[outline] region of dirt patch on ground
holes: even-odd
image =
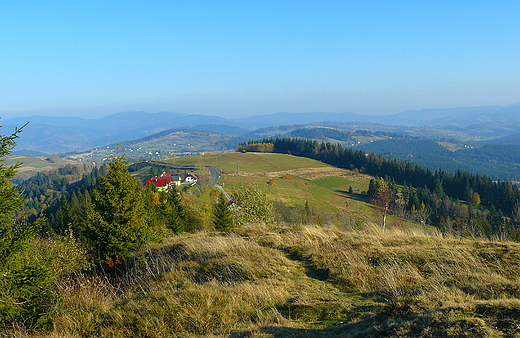
[[[320,167],[318,168],[301,168],[275,172],[257,172],[253,173],[247,172],[228,172],[225,174],[232,176],[257,177],[276,178],[280,178],[286,175],[289,176],[298,177],[312,181],[318,179],[328,177],[341,177],[353,181],[358,181],[370,179],[370,176],[363,174],[354,172],[349,170],[332,167]]]

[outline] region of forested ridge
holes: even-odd
[[[96,167],[87,167],[83,165],[68,165],[52,171],[43,173],[39,173],[27,179],[19,181],[15,180],[17,183],[17,187],[22,193],[25,198],[25,203],[19,214],[20,217],[25,217],[29,222],[33,221],[43,212],[52,214],[60,200],[66,199],[75,194],[82,194],[86,191],[92,191],[96,186],[99,175],[106,174],[106,166]]]
[[[459,170],[482,174],[489,176],[496,180],[498,179],[520,181],[520,176],[517,171],[520,167],[520,153],[518,146],[509,144],[486,144],[481,146],[469,145],[459,145],[463,148],[453,151],[449,150],[434,140],[424,138],[400,136],[396,138],[382,140],[355,146],[354,149],[381,154],[399,160],[404,160],[411,161],[417,165],[435,170],[441,168],[446,171],[454,171]]]
[[[242,144],[236,150],[243,151],[262,149],[270,149],[274,152],[312,158],[340,168],[355,170],[379,177],[390,183],[393,193],[392,207],[396,212],[400,210],[401,216],[414,217],[423,222],[437,226],[447,231],[469,232],[473,235],[518,237],[520,226],[520,191],[516,185],[509,181],[494,181],[488,176],[458,170],[451,172],[440,169],[434,171],[409,162],[390,159],[375,153],[349,149],[338,144],[295,138],[269,138]],[[378,188],[375,180],[368,197],[374,198],[374,192]]]

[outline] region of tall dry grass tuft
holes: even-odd
[[[76,274],[69,276],[61,285],[64,296],[62,311],[56,319],[55,331],[48,333],[58,337],[84,337],[88,336],[111,337],[208,337],[229,332],[249,331],[254,332],[262,326],[295,325],[281,314],[279,309],[291,296],[285,287],[289,282],[284,275],[298,266],[286,258],[279,250],[263,247],[253,240],[232,234],[227,235],[202,233],[184,235],[169,239],[168,243],[146,250],[144,259],[135,261],[119,278],[101,274],[96,275]]]
[[[309,263],[313,268],[327,273],[327,280],[345,291],[363,294],[381,302],[381,312],[366,324],[367,328],[359,337],[377,333],[381,336],[402,336],[422,334],[429,337],[444,336],[490,337],[515,334],[520,335],[520,248],[520,244],[511,242],[465,239],[452,237],[429,231],[417,229],[383,229],[370,225],[361,231],[342,231],[334,227],[310,225],[284,229],[257,236],[258,241],[267,246],[281,249]],[[255,237],[255,230],[245,229],[245,233]],[[518,316],[513,320],[508,320],[509,316]]]
[[[61,284],[62,294],[63,294],[61,308],[63,309],[55,320],[55,330],[54,334],[63,334],[67,333],[73,337],[82,337],[97,332],[100,326],[100,320],[99,315],[109,313],[117,300],[118,295],[118,291],[105,276],[93,275],[89,275],[81,273],[76,273],[63,280]]]

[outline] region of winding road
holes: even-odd
[[[216,168],[208,166],[209,167],[206,167],[211,174],[211,177],[208,183],[208,186],[214,186],[221,190],[222,192],[225,196],[228,201],[232,199],[230,195],[223,189],[222,185],[219,184],[218,181],[220,177],[220,173],[219,172]]]

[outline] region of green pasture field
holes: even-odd
[[[18,173],[15,178],[22,179],[30,177],[37,174],[38,172],[42,172],[54,170],[69,164],[77,165],[79,162],[71,160],[64,159],[57,156],[24,156],[13,155],[9,156],[6,156],[3,165],[8,166],[14,165],[19,162],[21,165],[18,170]]]
[[[315,213],[325,212],[335,214],[346,214],[357,219],[366,219],[374,216],[373,206],[367,200],[365,192],[368,188],[370,177],[365,175],[357,174],[348,170],[341,170],[315,160],[283,154],[263,153],[223,153],[217,154],[170,159],[164,161],[180,165],[213,166],[222,172],[219,182],[227,192],[232,193],[246,186],[254,185],[269,196],[273,201],[277,201],[302,208],[307,201]],[[318,176],[314,173],[308,174],[307,171],[318,171]],[[348,193],[350,186],[353,190],[353,194]],[[340,176],[353,177],[349,179]]]
[[[215,167],[221,171],[220,183],[228,193],[232,194],[242,188],[252,185],[264,192],[275,202],[281,202],[301,209],[308,203],[313,213],[334,215],[337,219],[346,216],[360,222],[372,221],[377,223],[379,217],[373,205],[368,200],[366,193],[370,181],[373,177],[348,170],[336,168],[322,162],[311,159],[291,155],[270,153],[225,153],[169,159],[165,162],[181,165],[195,165],[201,167],[197,172],[203,176],[210,173],[202,167],[209,166]],[[389,223],[412,228],[421,226],[410,221],[399,219],[390,214]],[[318,171],[319,175],[312,174],[313,171]],[[291,175],[283,175],[286,171]],[[353,192],[349,193],[350,186]]]
[[[326,164],[313,160],[305,158],[281,154],[267,153],[221,153],[198,156],[173,158],[164,161],[167,162],[182,165],[189,165],[212,166],[226,172],[238,171],[253,172],[264,172],[269,171],[273,172],[293,169],[315,167],[326,167]]]
[[[352,181],[339,177],[327,177],[322,179],[314,180],[315,185],[316,184],[322,186],[326,188],[334,188],[343,186],[354,183]]]

